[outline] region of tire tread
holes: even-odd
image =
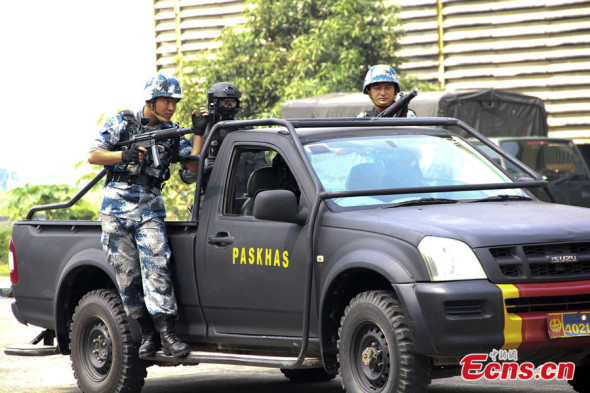
[[[362,304],[371,305],[381,310],[390,322],[397,344],[400,377],[396,386],[392,386],[389,390],[384,390],[383,393],[421,393],[426,391],[426,386],[430,384],[432,367],[429,359],[414,352],[411,332],[399,302],[391,291],[369,291],[358,294],[346,307],[340,322],[340,326],[338,330],[338,362],[341,366],[340,354],[342,344],[341,340],[343,323],[353,308]],[[342,388],[348,392],[355,392],[354,387],[347,387],[345,378],[342,378]],[[339,372],[342,376],[342,370],[340,365]]]
[[[116,387],[107,393],[139,393],[144,385],[147,374],[146,365],[139,358],[137,345],[134,339],[129,325],[129,321],[124,309],[119,295],[115,290],[107,289],[93,290],[84,295],[78,304],[75,309],[70,327],[70,344],[72,367],[78,386],[83,393],[95,393],[91,390],[88,390],[83,384],[81,376],[77,374],[75,363],[75,350],[72,346],[73,340],[73,333],[77,320],[80,316],[85,306],[89,304],[100,302],[109,308],[115,321],[121,339],[122,347],[122,365]]]

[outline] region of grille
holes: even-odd
[[[557,244],[541,245],[523,246],[523,250],[526,256],[531,256],[558,255],[578,253],[590,252],[590,243],[572,243],[570,244]]]
[[[501,272],[507,277],[518,277],[522,275],[522,266],[508,265],[501,265],[500,268]]]
[[[510,247],[495,247],[488,250],[505,278],[519,279],[534,278],[560,278],[566,276],[573,279],[590,279],[590,243],[586,242],[578,243],[526,245]],[[575,257],[575,262],[566,261],[562,262],[555,262],[557,258],[565,259],[562,257]]]
[[[590,310],[590,294],[580,294],[578,295],[557,296],[535,297],[530,297],[511,299],[506,299],[505,303],[508,313],[544,312],[556,312],[575,311]]]
[[[512,255],[511,248],[505,247],[501,248],[494,248],[490,249],[490,251],[493,257],[496,258],[508,257]]]
[[[581,262],[577,263],[548,264],[539,264],[535,263],[530,265],[531,273],[534,276],[555,276],[577,274],[583,274],[590,273],[590,262]]]

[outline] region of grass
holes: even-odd
[[[9,272],[10,273],[8,264],[0,264],[0,276],[9,276]]]

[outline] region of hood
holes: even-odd
[[[411,206],[405,206],[352,211],[326,214],[321,225],[385,234],[417,245],[424,236],[439,236],[461,240],[473,248],[524,244],[584,241],[590,241],[590,209],[578,207],[534,201],[504,201],[500,202],[481,202]]]

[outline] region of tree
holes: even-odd
[[[12,220],[19,219],[23,219],[31,208],[38,205],[42,205],[66,202],[72,198],[77,191],[66,185],[27,185],[23,187],[16,188],[10,191],[12,198],[8,206]],[[87,201],[81,200],[70,208],[64,209],[49,210],[44,212],[47,219],[58,220],[85,220],[97,218],[97,212]]]
[[[182,66],[183,73],[180,77],[185,98],[181,101],[177,112],[181,123],[188,123],[191,110],[206,105],[206,91],[213,83],[228,81],[237,85],[244,93],[241,116],[246,118],[270,116],[280,117],[280,104],[286,100],[335,92],[360,91],[366,71],[374,64],[389,64],[397,69],[402,60],[397,55],[401,32],[398,5],[387,5],[382,0],[282,0],[276,1],[248,0],[245,12],[247,23],[241,26],[226,27],[220,35],[221,46],[191,59],[185,59]],[[415,87],[418,80],[402,76],[402,88]]]

